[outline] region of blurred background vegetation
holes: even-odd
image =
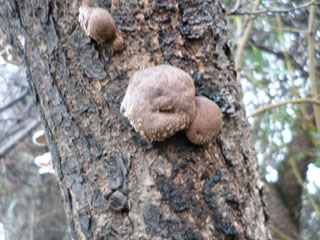
[[[268,182],[268,200],[270,219],[275,239],[320,239],[320,213],[319,209],[320,197],[319,191],[320,181],[320,75],[320,43],[320,17],[319,1],[259,0],[247,1],[225,0],[229,30],[234,48],[235,64],[238,79],[241,83],[244,95],[243,99],[251,126],[254,143],[259,163],[264,171],[265,177]]]
[[[3,32],[0,32],[0,142],[0,240],[14,240],[35,239],[44,240],[71,239],[69,232],[63,205],[55,176],[51,174],[39,174],[39,168],[34,163],[34,158],[48,151],[47,147],[36,146],[32,141],[32,136],[36,131],[42,129],[36,107],[30,93],[25,71],[18,58],[11,47]]]
[[[225,6],[229,32],[234,49],[235,63],[238,78],[243,88],[243,99],[252,130],[253,142],[257,152],[257,157],[267,183],[266,188],[270,221],[275,239],[303,239],[307,240],[320,239],[320,97],[320,1],[280,0],[225,0]],[[0,105],[0,240],[6,239],[70,239],[68,228],[58,187],[54,174],[38,174],[39,169],[34,163],[34,158],[48,151],[46,147],[35,146],[32,142],[32,133],[42,128],[29,90],[25,70],[4,34],[0,32]]]

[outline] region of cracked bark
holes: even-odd
[[[233,62],[221,1],[155,1],[141,0],[119,1],[120,9],[112,14],[118,27],[123,33],[126,49],[119,53],[112,53],[108,44],[100,45],[85,35],[77,21],[78,9],[82,2],[70,0],[62,1],[57,0],[1,1],[0,14],[1,26],[25,64],[30,87],[41,116],[48,140],[65,206],[73,239],[270,239],[263,197],[263,187],[241,99],[242,95],[239,84],[236,80]],[[192,145],[182,132],[162,143],[152,143],[141,138],[121,115],[119,109],[129,79],[135,71],[162,63],[168,63],[181,68],[194,77],[198,95],[204,95],[217,102],[223,112],[223,127],[216,141],[204,147]],[[96,0],[93,5],[111,9],[111,0]]]

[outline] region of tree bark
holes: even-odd
[[[3,30],[8,34],[13,46],[22,58],[25,65],[30,86],[44,125],[57,176],[63,197],[73,239],[270,239],[263,195],[263,187],[242,102],[242,92],[236,79],[230,44],[227,33],[224,11],[220,1],[164,1],[136,0],[120,1],[120,10],[111,13],[124,38],[126,48],[121,52],[113,53],[108,43],[101,45],[86,36],[77,20],[80,1],[69,0],[61,1],[57,0],[7,1],[1,0],[0,19]],[[217,139],[206,146],[195,146],[188,141],[182,132],[161,143],[152,143],[142,138],[120,114],[119,109],[129,79],[135,71],[162,63],[166,63],[182,68],[194,78],[198,95],[204,95],[217,102],[223,114],[223,127]],[[96,0],[93,5],[111,10],[111,0]]]

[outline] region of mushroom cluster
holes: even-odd
[[[201,96],[197,96],[195,99],[196,109],[196,115],[191,125],[185,131],[187,137],[192,143],[196,144],[203,145],[209,142],[217,136],[220,130],[222,123],[222,115],[219,106],[214,102],[205,97]]]
[[[122,50],[124,46],[124,42],[119,30],[117,29],[113,18],[109,12],[105,9],[92,7],[92,0],[83,0],[82,4],[79,9],[79,22],[81,26],[85,31],[87,35],[91,37],[100,43],[104,43],[108,41],[112,41],[112,47],[114,51],[118,51]]]
[[[152,67],[136,72],[130,80],[123,100],[121,105],[120,112],[128,119],[130,123],[142,136],[154,141],[163,141],[181,130],[186,130],[186,135],[192,143],[202,145],[209,143],[218,133],[221,127],[222,121],[222,115],[218,106],[212,101],[204,97],[195,97],[195,88],[192,77],[182,70],[176,67],[168,65],[160,65]]]

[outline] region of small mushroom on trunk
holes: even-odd
[[[143,136],[153,141],[163,141],[167,138],[173,135],[178,131],[188,128],[194,119],[196,111],[195,108],[195,89],[193,81],[189,74],[178,68],[168,65],[160,65],[136,72],[129,81],[125,96],[122,102],[120,110],[123,115],[128,118],[132,126]]]
[[[41,146],[47,146],[47,141],[46,139],[44,130],[40,130],[36,132],[35,132],[32,139],[33,139],[33,143],[36,145]]]
[[[40,167],[39,172],[39,174],[43,174],[48,173],[55,174],[55,172],[53,168],[52,159],[50,152],[47,152],[42,155],[38,156],[34,159],[34,163],[38,166]]]
[[[79,9],[79,21],[81,26],[85,31],[87,35],[88,35],[100,43],[104,43],[108,41],[112,41],[112,47],[114,51],[118,51],[122,50],[124,46],[124,42],[119,30],[117,29],[114,21],[112,16],[106,9],[100,8],[96,8],[92,7],[92,0],[84,0],[81,5]]]
[[[220,109],[216,103],[203,96],[199,96],[195,98],[196,110],[196,116],[189,128],[185,130],[186,135],[189,140],[194,144],[203,145],[208,143],[214,139],[220,131],[222,123],[222,115]]]

